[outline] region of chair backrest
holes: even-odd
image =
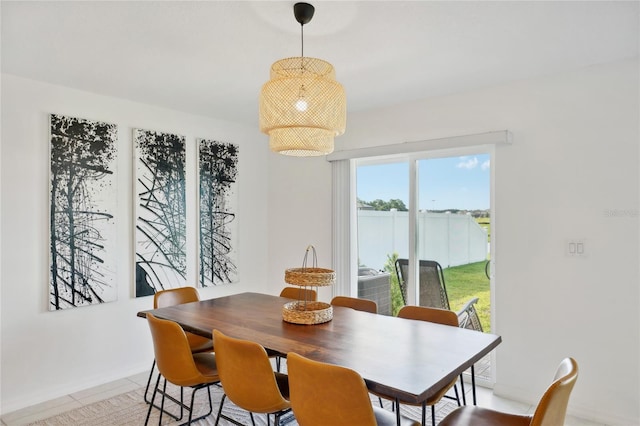
[[[170,382],[178,386],[190,386],[200,383],[202,375],[197,368],[185,333],[181,327],[175,322],[157,318],[148,312],[146,316],[151,332],[153,341],[155,358],[158,369],[162,375]]]
[[[377,314],[377,303],[371,300],[351,297],[343,296],[336,296],[331,300],[331,305],[338,306],[348,307],[356,310],[368,312]]]
[[[450,309],[442,267],[438,262],[430,260],[419,260],[419,305],[444,309]],[[398,275],[398,279],[405,304],[407,303],[406,286],[408,275],[408,259],[396,259],[396,270]]]
[[[408,271],[408,259],[402,259],[398,258],[395,262],[395,266],[396,274],[398,281],[399,287],[401,291],[401,295],[403,300],[403,304],[407,305],[407,290],[406,285],[407,287]]]
[[[317,301],[317,292],[312,289],[308,289],[301,287],[286,287],[281,290],[280,297],[282,297],[299,300],[312,301]]]
[[[552,426],[564,424],[569,398],[578,376],[578,366],[576,361],[572,358],[565,358],[560,364],[554,377],[554,382],[549,386],[539,402],[531,421],[530,426]]]
[[[477,311],[475,305],[480,299],[476,297],[471,299],[459,310],[457,314],[459,319],[459,327],[478,331],[483,332],[483,328]]]
[[[175,288],[159,291],[154,294],[154,309],[170,306],[199,301],[199,295],[197,289],[189,286]]]
[[[188,286],[163,290],[159,291],[154,294],[154,309],[177,305],[187,303],[196,302],[200,300],[198,292],[196,288]],[[192,351],[199,352],[212,350],[210,339],[189,332],[185,332]]]
[[[289,408],[289,403],[282,395],[278,386],[272,366],[265,350],[260,344],[253,342],[230,337],[217,330],[213,330],[214,343],[218,372],[225,394],[236,405],[250,412],[263,413],[271,413]]]
[[[443,309],[420,306],[413,306],[409,305],[401,308],[397,317],[402,318],[426,321],[441,324],[452,326],[459,326],[458,315],[452,311]]]
[[[336,426],[376,426],[376,420],[366,385],[361,376],[356,372],[347,368],[310,360],[295,353],[288,353],[287,358],[287,364],[289,379],[291,404],[296,419],[301,426],[329,425]]]

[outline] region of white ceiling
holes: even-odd
[[[293,17],[293,1],[189,1],[21,2],[1,1],[1,71],[17,75],[89,91],[199,114],[257,125],[257,100],[261,85],[268,80],[270,64],[281,58],[300,55],[300,27]],[[316,11],[314,18],[305,28],[305,55],[324,59],[335,65],[337,78],[346,88],[349,112],[411,100],[456,92],[638,56],[639,52],[639,1],[486,1],[464,2],[440,1],[313,1]]]

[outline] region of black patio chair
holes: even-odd
[[[419,260],[419,285],[420,293],[418,306],[432,307],[449,310],[450,308],[445,282],[441,266],[438,262],[430,260]],[[408,276],[408,259],[399,259],[396,260],[395,266],[404,304],[407,305],[407,293],[406,284]]]
[[[479,300],[477,297],[470,300],[457,312],[459,320],[459,326],[462,328],[472,329],[473,330],[483,332],[483,328],[478,315],[475,305]]]

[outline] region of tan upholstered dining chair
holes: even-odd
[[[189,407],[178,401],[173,401],[180,404],[181,408],[186,408],[189,412],[188,424],[206,417],[213,411],[211,400],[211,394],[209,386],[220,381],[218,374],[215,355],[211,353],[192,353],[186,334],[178,324],[172,321],[160,319],[148,313],[147,320],[151,331],[153,342],[155,359],[159,373],[149,406],[145,422],[147,426],[155,398],[159,392],[162,396],[160,411],[159,424],[162,424],[166,394],[167,381],[181,388],[181,395],[183,387],[191,387],[193,390]],[[207,388],[209,404],[209,412],[195,419],[193,417],[194,400],[196,392],[203,388]],[[165,378],[162,390],[159,389],[161,378]]]
[[[451,326],[458,327],[458,317],[456,313],[449,310],[419,306],[409,306],[402,307],[398,313],[398,317],[407,319],[425,321]],[[422,424],[425,425],[426,419],[426,407],[431,406],[431,413],[432,425],[435,426],[435,405],[444,397],[455,399],[460,407],[460,399],[457,387],[457,378],[444,386],[430,398],[422,403]],[[447,392],[453,387],[455,394],[455,398],[447,395]],[[402,401],[397,401],[395,409],[400,410],[399,403],[408,404]]]
[[[284,287],[280,293],[280,297],[282,297],[299,300],[313,301],[317,301],[317,294],[316,290],[299,287]]]
[[[222,414],[223,405],[226,397],[239,407],[249,412],[253,423],[253,413],[259,413],[266,414],[269,423],[269,415],[273,414],[275,418],[274,423],[277,426],[282,415],[290,411],[288,377],[284,374],[274,372],[265,349],[258,343],[234,338],[226,335],[217,330],[213,330],[214,343],[216,348],[217,364],[221,382],[225,393],[221,402],[216,423],[222,418],[235,424],[242,425],[234,419]]]
[[[282,289],[279,296],[291,299],[307,301],[308,302],[313,301],[317,301],[317,290],[300,287],[295,287],[287,286]],[[286,355],[267,349],[267,353],[270,358],[275,358],[276,366],[276,371],[280,372],[281,369],[282,359],[286,357]]]
[[[193,287],[188,286],[158,291],[154,295],[154,309],[177,305],[186,303],[195,302],[200,300],[198,290]],[[189,332],[185,332],[192,353],[210,352],[213,351],[212,340]],[[148,397],[148,393],[152,379],[156,364],[156,360],[154,359],[148,378],[144,395],[145,402],[149,405],[150,401]],[[179,417],[167,412],[167,414],[179,420],[182,418],[182,409]],[[182,390],[181,392],[181,404],[182,402]]]
[[[295,353],[289,353],[287,357],[288,363],[291,403],[295,417],[300,426],[324,426],[328,425],[337,426],[395,426],[397,419],[396,413],[372,406],[367,387],[362,377],[355,371],[344,367],[313,361]],[[419,426],[419,423],[400,415],[400,426]]]
[[[335,306],[339,306],[348,307],[356,310],[368,312],[377,314],[377,303],[371,300],[351,297],[345,296],[335,296],[331,301],[331,305]]]
[[[533,415],[517,415],[474,406],[465,406],[458,408],[445,417],[438,426],[493,426],[498,425],[521,426],[558,426],[564,424],[569,398],[578,376],[578,366],[574,358],[565,358],[558,367],[552,383],[547,389],[540,400]]]

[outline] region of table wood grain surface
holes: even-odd
[[[314,325],[301,325],[288,323],[282,320],[282,306],[292,299],[257,293],[242,293],[234,295],[140,312],[136,315],[144,318],[147,312],[153,313],[156,317],[175,321],[187,331],[210,338],[214,328],[230,336],[257,342],[267,348],[284,354],[295,352],[311,359],[347,367],[357,371],[365,380],[369,389],[406,402],[421,403],[495,348],[501,341],[501,336],[427,322],[373,314],[337,306],[333,306],[333,319],[327,323]]]

